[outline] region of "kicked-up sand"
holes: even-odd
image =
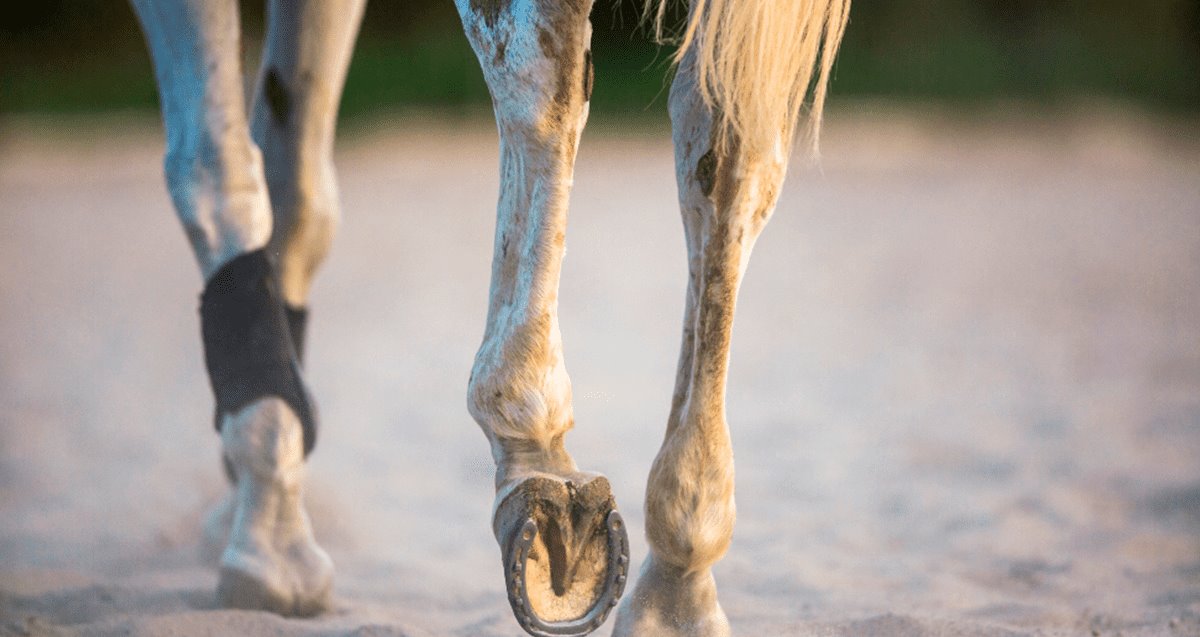
[[[738,522],[730,554],[715,568],[723,604],[738,636],[1200,635],[1200,127],[1095,111],[1039,118],[981,114],[971,119],[842,108],[831,115],[819,169],[795,161],[778,211],[759,242],[743,289],[735,327],[728,409],[737,462]],[[205,559],[201,520],[224,489],[196,313],[201,281],[162,184],[160,124],[146,119],[99,126],[10,120],[0,132],[0,635],[371,635],[494,637],[520,635],[505,601],[499,551],[491,535],[492,469],[486,441],[465,411],[465,386],[484,323],[497,181],[496,137],[488,122],[398,120],[344,138],[337,156],[346,219],[313,298],[308,376],[322,408],[323,433],[310,465],[308,498],[318,537],[338,565],[335,610],[310,620],[215,608],[216,569]],[[585,134],[576,174],[560,309],[577,424],[567,443],[582,467],[607,473],[629,524],[635,565],[646,556],[641,505],[647,472],[662,437],[673,383],[685,286],[684,244],[674,194],[672,153],[666,131],[621,134],[600,123]]]

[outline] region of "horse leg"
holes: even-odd
[[[272,262],[264,250],[272,231],[272,219],[260,152],[252,142],[243,103],[237,0],[132,0],[154,61],[167,138],[165,173],[174,206],[191,243],[205,282],[201,311],[206,360],[218,405],[217,423],[228,464],[237,479],[233,529],[221,559],[218,598],[227,606],[267,609],[283,613],[309,614],[326,606],[331,588],[332,566],[327,555],[316,545],[301,499],[304,454],[311,446],[314,418],[295,360]]]
[[[677,380],[665,439],[651,469],[646,492],[646,534],[651,549],[634,590],[621,604],[614,636],[724,636],[731,631],[718,601],[711,566],[725,554],[731,539],[735,515],[733,455],[725,412],[725,391],[729,347],[737,291],[755,241],[773,210],[787,166],[782,150],[769,157],[747,155],[733,139],[723,152],[714,148],[714,114],[705,105],[697,89],[693,48],[682,61],[669,95],[680,201],[688,248],[689,280]]]
[[[268,6],[266,44],[254,98],[251,125],[252,137],[263,153],[266,179],[275,223],[269,249],[278,256],[279,274],[292,336],[299,357],[303,360],[309,289],[316,272],[328,253],[340,218],[337,183],[333,162],[333,149],[339,103],[366,0],[271,0]]]
[[[264,158],[264,169],[273,217],[273,230],[268,249],[276,258],[289,331],[299,361],[303,364],[308,318],[308,296],[314,276],[328,253],[340,218],[337,183],[332,157],[338,106],[366,0],[344,0],[329,2],[272,0],[268,5],[266,43],[252,106],[251,136]],[[206,547],[225,547],[236,504],[231,494],[211,512],[205,524]],[[226,475],[233,479],[233,470],[226,461]]]
[[[568,198],[577,146],[586,118],[591,85],[589,0],[456,0],[466,34],[478,57],[493,100],[500,138],[501,178],[487,326],[469,381],[468,408],[490,442],[496,467],[493,530],[500,546],[510,603],[521,626],[533,635],[584,635],[600,625],[623,588],[627,561],[627,538],[606,477],[580,471],[564,446],[564,436],[573,425],[570,382],[564,366],[557,315],[557,296],[566,228]]]

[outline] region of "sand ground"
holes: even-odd
[[[738,525],[732,549],[716,571],[724,605],[738,635],[1114,635],[1200,635],[1200,128],[1100,112],[1040,118],[978,116],[973,120],[843,109],[831,117],[821,169],[796,166],[750,266],[735,330],[728,408],[737,458]],[[338,565],[336,611],[308,621],[214,608],[215,570],[199,558],[202,515],[224,489],[198,335],[198,276],[162,185],[159,124],[153,119],[95,126],[9,121],[0,142],[0,634],[516,636],[502,593],[499,553],[490,534],[491,465],[485,440],[465,412],[464,389],[484,320],[497,178],[496,136],[487,123],[410,120],[387,122],[344,139],[338,153],[346,221],[315,291],[308,376],[323,408],[324,435],[311,463],[309,498],[319,537]],[[579,160],[560,305],[567,360],[575,386],[577,426],[567,443],[582,466],[607,473],[631,527],[641,529],[644,479],[661,438],[673,382],[685,277],[682,232],[675,207],[671,150],[666,133],[616,134],[589,130]],[[640,529],[631,539],[636,563],[647,554]]]

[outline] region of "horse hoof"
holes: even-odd
[[[728,620],[718,601],[715,581],[709,568],[690,570],[670,565],[657,559],[652,553],[643,563],[642,569],[632,592],[620,603],[612,637],[730,637],[731,629]]]
[[[260,610],[283,615],[292,615],[292,602],[290,594],[280,586],[264,581],[261,577],[238,568],[222,567],[219,572],[217,596],[220,607],[248,610]]]
[[[603,476],[578,474],[582,482],[545,474],[524,479],[506,495],[497,509],[495,529],[502,548],[507,594],[513,613],[524,630],[535,637],[580,637],[588,634],[602,625],[624,591],[629,565],[628,537],[622,517],[616,510],[609,483]]]
[[[302,426],[290,407],[280,399],[273,398],[256,402],[225,420],[222,429],[223,445],[235,477],[227,545],[221,557],[217,596],[221,606],[268,611],[284,615],[312,616],[328,608],[332,593],[333,565],[328,555],[316,542],[302,499],[304,460],[302,450]],[[218,514],[214,526],[224,523]]]
[[[264,556],[231,555],[228,550],[219,571],[217,594],[218,603],[225,608],[266,611],[285,616],[307,617],[317,615],[331,607],[332,591],[332,565],[323,551],[317,550],[301,559],[302,550],[293,547],[287,556],[274,556],[273,560]]]

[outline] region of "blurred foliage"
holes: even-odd
[[[851,20],[837,68],[834,96],[951,101],[966,105],[1006,98],[1054,103],[1093,95],[1133,101],[1156,108],[1200,111],[1200,1],[1191,0],[854,0]],[[0,112],[86,112],[154,108],[157,102],[150,65],[132,9],[120,0],[13,0],[0,9]],[[485,86],[450,0],[376,0],[370,3],[347,84],[342,113],[351,118],[382,110],[425,108],[478,110],[489,102]],[[593,112],[631,114],[663,111],[670,49],[654,45],[639,26],[640,0],[600,0],[592,13],[597,84],[593,98]],[[243,2],[248,58],[252,59],[263,30],[264,0]]]

